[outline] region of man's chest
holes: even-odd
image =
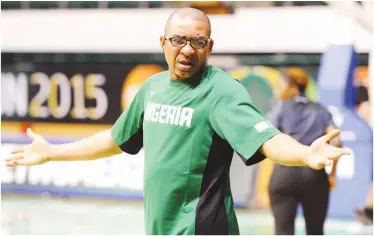
[[[189,90],[184,91],[182,90],[171,90],[166,89],[164,90],[152,90],[147,94],[144,103],[143,131],[146,133],[150,133],[154,136],[158,131],[157,135],[163,135],[163,134],[171,131],[180,132],[191,132],[207,124],[209,119],[209,98],[203,94],[197,91]]]
[[[143,139],[146,155],[146,166],[152,169],[155,167],[166,169],[173,172],[188,172],[201,164],[191,164],[190,158],[200,156],[201,148],[206,146],[211,134],[209,122],[210,103],[209,93],[200,92],[188,90],[189,91],[177,91],[173,90],[157,91],[154,90],[149,92],[144,101],[143,128]],[[158,174],[150,171],[150,176],[155,176]]]

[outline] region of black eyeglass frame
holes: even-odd
[[[170,37],[166,35],[164,37],[165,40],[169,40],[172,45],[173,46],[178,48],[182,48],[187,45],[188,41],[189,42],[192,48],[197,49],[201,49],[206,47],[211,40],[211,38],[197,37],[193,37],[189,38],[183,37],[178,36]],[[204,46],[200,47],[195,47],[193,43],[191,42],[194,40],[204,40],[205,42]],[[177,46],[173,44],[173,39],[177,39],[175,38],[185,40],[185,43],[183,45]]]

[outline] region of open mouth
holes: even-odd
[[[184,61],[179,61],[179,63],[177,64],[179,64],[178,68],[182,71],[188,72],[189,71],[193,68],[193,64],[194,65],[192,61],[182,60]]]
[[[193,66],[193,63],[189,61],[181,61],[179,62],[181,65],[188,66]]]

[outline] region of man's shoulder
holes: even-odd
[[[144,88],[148,88],[153,85],[151,84],[156,84],[160,82],[161,81],[168,79],[169,74],[167,70],[165,71],[159,72],[154,74],[150,76],[143,82],[142,87]]]
[[[217,67],[213,66],[212,67],[212,72],[211,77],[212,75],[213,91],[216,93],[222,96],[227,95],[231,95],[236,92],[243,91],[245,90],[243,85],[240,82],[240,81],[235,78],[227,72]]]
[[[147,80],[147,81],[151,83],[153,82],[157,82],[161,80],[164,80],[169,78],[169,72],[168,70],[164,70],[166,71],[159,72],[150,76]]]

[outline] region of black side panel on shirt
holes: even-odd
[[[240,153],[237,153],[241,158],[245,164],[247,166],[248,166],[252,165],[257,164],[262,161],[266,159],[266,158],[262,153],[261,155],[260,150],[257,150],[257,151],[253,156],[246,160]]]
[[[216,132],[213,136],[211,145],[207,160],[206,168],[203,175],[202,184],[200,192],[200,198],[196,208],[195,230],[195,234],[200,235],[225,235],[229,234],[228,222],[224,200],[226,187],[225,184],[228,176],[233,155],[233,150],[227,141],[220,138]]]
[[[138,153],[141,149],[143,146],[143,131],[142,127],[140,127],[137,132],[128,139],[128,141],[127,141],[121,145],[120,146],[121,150],[129,154],[134,155]]]

